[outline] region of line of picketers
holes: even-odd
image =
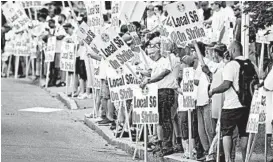
[[[148,142],[149,151],[162,156],[168,155],[175,152],[184,152],[184,158],[191,158],[190,152],[194,153],[193,157],[199,160],[216,161],[218,135],[219,131],[215,131],[216,127],[220,127],[223,146],[219,156],[229,162],[235,161],[237,139],[240,137],[242,157],[246,159],[246,150],[248,138],[247,126],[253,92],[256,88],[263,87],[272,94],[273,89],[272,85],[273,79],[272,63],[265,67],[267,75],[263,76],[264,82],[260,83],[257,71],[256,65],[242,55],[243,48],[241,44],[241,6],[235,3],[228,7],[225,2],[219,1],[210,2],[202,1],[196,3],[200,16],[204,21],[204,25],[214,39],[210,43],[194,42],[183,47],[179,46],[169,38],[163,38],[160,26],[167,18],[167,12],[163,7],[170,2],[149,2],[146,11],[146,16],[142,22],[133,22],[129,24],[136,29],[137,35],[141,41],[141,49],[145,51],[146,56],[136,56],[131,63],[136,71],[137,76],[141,77],[140,87],[144,88],[150,84],[155,83],[158,88],[158,105],[159,123],[153,126],[156,130]],[[31,35],[33,41],[37,41],[34,46],[35,52],[35,63],[33,67],[36,75],[34,82],[44,77],[48,68],[50,72],[48,86],[55,86],[60,87],[70,83],[65,77],[72,77],[73,71],[66,76],[65,72],[60,70],[60,63],[63,41],[77,43],[75,70],[73,90],[73,95],[79,99],[93,98],[91,93],[95,94],[95,107],[98,117],[103,119],[97,123],[101,125],[111,125],[110,127],[116,134],[120,134],[126,120],[127,113],[132,109],[132,100],[127,100],[125,105],[121,106],[119,102],[112,103],[108,80],[109,73],[114,70],[106,60],[86,47],[82,40],[78,41],[76,33],[78,25],[83,22],[88,23],[86,12],[80,11],[76,13],[76,20],[72,18],[72,14],[68,7],[62,7],[54,1],[45,5],[43,9],[38,10],[37,19],[32,21],[34,25],[25,30],[17,31],[6,22],[2,12],[2,21],[1,40],[2,54],[6,52],[5,48],[17,38],[16,36],[25,37]],[[45,56],[44,47],[50,36],[57,36],[54,59],[49,65],[44,63]],[[15,57],[11,54],[6,57],[2,56],[2,77],[15,72]],[[128,46],[134,48],[135,38],[131,35],[127,24],[120,24],[119,35]],[[183,85],[183,69],[192,67],[194,74],[192,81]],[[232,27],[222,43],[218,41],[220,36],[220,27],[227,24],[227,20]],[[193,101],[183,98],[183,88],[195,89],[196,94]],[[19,72],[20,77],[25,77],[27,64],[23,57],[20,57]],[[179,109],[185,105],[194,105],[191,115],[191,132],[189,132],[188,116],[188,110]],[[130,117],[129,121],[130,127],[122,136],[127,137],[130,130],[135,141],[136,136],[135,127]],[[104,15],[104,24],[100,27],[102,31],[111,26],[111,20],[109,15]],[[92,58],[94,66],[94,75],[90,75],[89,59],[88,55]],[[41,26],[38,36],[32,33],[33,26]],[[189,133],[194,140],[193,150],[189,150]],[[268,45],[270,49],[268,55],[272,62],[272,45]],[[98,88],[92,88],[92,79],[98,84]],[[128,111],[118,111],[118,107],[123,110],[126,105]],[[10,62],[11,68],[7,72],[7,66]],[[94,117],[92,112],[86,117]],[[148,63],[149,68],[145,68]],[[230,42],[230,34],[232,39]]]

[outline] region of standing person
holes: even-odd
[[[71,23],[67,23],[63,25],[64,31],[65,29],[66,34],[63,40],[64,40],[64,42],[70,43],[74,43],[76,46],[78,42],[77,43],[77,38],[75,32],[74,33],[74,28]],[[74,80],[74,85],[71,86],[73,86],[74,96],[72,97],[77,97],[78,95],[78,82],[76,74],[74,78],[73,73],[74,72],[70,72],[68,73],[69,75],[65,77],[67,77],[72,76]],[[69,83],[69,82],[68,83],[65,84],[71,85]],[[72,96],[72,94],[67,95],[70,96]],[[72,80],[70,79],[68,79],[68,81]],[[77,52],[74,54],[77,55]]]
[[[171,107],[173,106],[174,102],[174,90],[170,86],[173,82],[173,80],[169,78],[168,80],[168,77],[171,72],[171,67],[168,59],[161,56],[160,53],[160,49],[161,48],[156,45],[154,45],[147,49],[147,52],[150,57],[153,61],[155,61],[151,67],[152,70],[150,72],[148,76],[152,78],[144,80],[139,87],[143,88],[148,84],[152,83],[156,83],[158,87],[158,99],[159,123],[157,127],[158,142],[157,147],[158,149],[154,150],[154,152],[160,151],[158,155],[162,157],[164,156],[172,153],[172,140],[171,138],[173,129],[171,115]]]
[[[33,32],[33,35],[36,35],[38,38],[37,46],[36,59],[36,65],[35,63],[36,68],[35,79],[32,81],[34,82],[38,81],[39,77],[40,79],[41,72],[43,65],[41,68],[41,62],[43,63],[42,57],[43,53],[43,46],[44,42],[43,39],[48,36],[45,35],[47,35],[46,28],[48,28],[48,23],[46,21],[46,14],[42,13],[38,13],[38,27],[35,28]]]
[[[54,62],[50,62],[50,73],[48,87],[55,86],[56,84],[56,77],[55,62],[53,61]],[[48,38],[55,35],[56,29],[55,20],[51,19],[48,22],[49,29],[48,30]],[[55,61],[55,58],[54,59]]]
[[[209,2],[207,1],[202,1],[200,2],[201,10],[200,9],[197,11],[201,12],[199,14],[203,21],[204,20],[208,20],[212,15],[212,10],[209,6]]]
[[[246,133],[246,128],[249,114],[250,110],[250,106],[252,97],[249,89],[245,89],[244,87],[250,87],[252,81],[256,82],[251,78],[258,78],[254,66],[250,60],[246,60],[242,55],[242,51],[243,47],[239,42],[233,41],[230,46],[228,50],[232,61],[231,61],[224,67],[223,74],[223,83],[219,86],[209,91],[209,95],[210,97],[215,94],[224,93],[225,97],[224,104],[221,115],[221,130],[223,137],[223,144],[226,162],[231,162],[232,160],[231,153],[233,144],[232,139],[233,132],[236,126],[238,127],[239,134],[241,146],[243,161],[245,161],[247,144],[248,138],[248,133]],[[247,100],[243,100],[242,96]]]
[[[201,138],[198,132],[198,124],[197,109],[194,109],[192,112],[192,138],[194,139],[194,143],[195,145],[194,150],[196,150],[196,155],[197,159],[204,157],[204,151],[200,138]],[[183,157],[185,158],[189,158],[190,156],[188,148],[189,146],[189,139],[188,134],[189,136],[188,123],[188,114],[185,110],[185,112],[180,111],[182,112],[179,112],[180,124],[181,124],[182,134],[183,139],[182,144],[185,152],[184,153]],[[185,54],[180,54],[180,60],[188,67],[193,67],[195,72],[198,64],[198,59],[194,56],[189,54],[191,53],[190,48],[187,46],[185,49]],[[198,101],[195,101],[195,105],[196,103]]]
[[[109,74],[113,74],[113,71],[112,73],[110,72],[114,70],[113,69],[106,60],[102,59],[100,63],[100,67],[99,76],[101,80],[101,89],[100,87],[101,93],[100,91],[101,99],[101,107],[102,107],[100,116],[101,116],[103,120],[102,120],[97,123],[104,125],[106,125],[114,123],[114,106],[110,98],[110,92],[109,85],[107,80],[107,76],[109,76]]]
[[[204,160],[207,154],[208,154],[209,148],[212,142],[213,138],[215,134],[215,130],[213,122],[211,115],[211,103],[209,99],[208,92],[208,90],[211,78],[211,74],[210,74],[203,72],[203,65],[202,67],[201,62],[199,59],[198,64],[195,73],[195,80],[194,82],[196,86],[197,84],[197,99],[196,106],[198,122],[198,133],[200,137],[201,142],[204,149],[204,153],[203,157],[198,159],[199,160]],[[198,46],[202,55],[205,63],[210,69],[211,73],[214,73],[217,68],[217,65],[207,58],[205,54],[206,49],[204,44],[202,43],[198,43]]]
[[[163,24],[163,23],[167,18],[164,13],[163,8],[163,6],[161,5],[157,5],[154,7],[154,11],[157,17],[158,17],[158,21],[160,21],[157,23],[162,24]]]
[[[60,55],[62,51],[61,50],[62,45],[64,37],[65,37],[66,33],[63,27],[66,21],[66,16],[64,14],[60,14],[58,17],[58,24],[56,26],[56,30],[55,34],[56,36],[56,40],[55,63],[55,73],[56,81],[58,80],[59,74],[60,76],[60,82],[55,86],[59,87],[63,86],[62,87],[66,86],[65,79],[65,73],[64,71],[60,71]]]
[[[226,63],[224,60],[224,55],[227,50],[227,49],[226,45],[222,44],[216,44],[215,46],[211,48],[211,49],[213,53],[213,61],[219,64],[218,68],[214,74],[213,75],[212,83],[211,84],[211,88],[214,88],[218,86],[222,83],[223,80],[222,75],[223,70]],[[217,123],[217,121],[219,117],[219,115],[223,106],[224,99],[224,95],[222,94],[217,94],[212,97],[212,102],[211,106],[212,118],[214,120],[213,124]],[[217,134],[221,132],[216,132],[216,136],[214,138],[209,150],[208,155],[206,158],[206,161],[209,162],[215,161],[216,159],[217,144],[218,138]]]
[[[212,6],[213,14],[208,20],[204,21],[204,24],[207,25],[211,25],[212,32],[212,36],[211,41],[214,42],[219,42],[219,44],[222,40],[223,34],[222,32],[224,32],[223,29],[224,29],[226,16],[224,12],[222,10],[222,6],[221,8],[222,2],[220,1],[215,1],[211,4]]]
[[[154,11],[154,7],[155,6],[151,5],[147,7],[147,20],[146,18],[147,26],[147,30],[152,31],[158,26],[158,19]]]
[[[236,18],[236,21],[235,26],[233,32],[233,36],[234,40],[239,41],[237,42],[241,42],[241,25],[242,21],[241,23],[242,19],[241,17],[242,15],[241,10],[239,4],[237,4],[234,9],[234,13]]]

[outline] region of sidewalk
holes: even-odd
[[[90,128],[94,130],[101,136],[110,144],[115,146],[125,151],[133,156],[134,150],[136,147],[136,143],[130,142],[129,138],[115,138],[113,133],[108,126],[100,126],[95,122],[98,120],[91,118],[87,118],[82,115],[85,124]],[[93,99],[80,100],[76,98],[67,97],[65,94],[65,87],[50,87],[44,90],[48,91],[52,95],[50,96],[55,96],[61,101],[70,109],[74,109],[75,114],[78,111],[85,110],[89,113],[93,111]],[[260,131],[258,135],[257,142],[253,153],[251,158],[251,162],[259,162],[264,161],[264,138],[263,131]],[[163,158],[155,157],[150,153],[148,153],[148,162],[162,162],[160,161],[168,162],[195,162],[194,160],[184,159],[182,157],[182,153],[178,153],[167,156]],[[237,148],[236,155],[236,162],[241,161],[241,155],[240,148]],[[268,147],[268,161],[273,158],[273,149]],[[144,146],[137,146],[140,150],[140,159],[143,159],[144,153]],[[136,157],[139,158],[137,152]]]

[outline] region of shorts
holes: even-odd
[[[55,65],[55,68],[60,68],[60,53],[55,53],[55,57],[54,61]]]
[[[86,71],[85,62],[84,60],[80,60],[80,57],[77,57],[76,60],[76,66],[75,64],[76,68],[75,71],[77,76],[78,75],[79,75],[81,79],[85,80],[86,82],[87,78],[87,74]]]
[[[101,84],[100,94],[103,99],[110,99],[110,91],[109,87],[106,83],[102,83],[104,84]]]
[[[248,133],[246,131],[247,124],[250,110],[249,108],[238,108],[234,109],[223,109],[221,115],[221,129],[223,136],[232,136],[233,134],[233,132],[237,125],[238,129],[239,135],[241,137],[247,137],[248,135]]]

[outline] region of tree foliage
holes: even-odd
[[[271,26],[273,23],[273,1],[246,1],[244,4],[244,13],[248,13],[250,15],[250,19],[249,30],[250,41],[255,41],[255,36],[258,30],[260,29],[264,29],[267,27]]]

